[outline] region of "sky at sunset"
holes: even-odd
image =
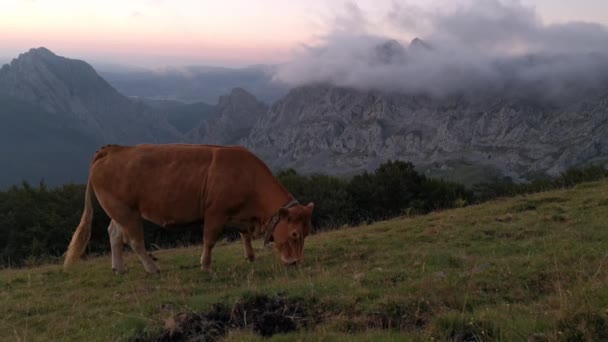
[[[299,0],[172,0],[0,0],[0,61],[5,61],[33,47],[44,46],[59,54],[98,63],[111,63],[152,67],[193,64],[240,66],[261,63],[278,63],[288,60],[294,49],[300,44],[310,42],[324,33],[345,7],[345,1]],[[553,0],[521,0],[524,5],[534,7],[538,16],[546,23],[581,21],[608,24],[608,0],[557,1]],[[455,2],[444,0],[428,1],[360,0],[350,2],[357,5],[365,15],[380,23],[396,3],[432,7]],[[390,28],[379,25],[375,29],[390,32]]]

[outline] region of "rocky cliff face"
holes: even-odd
[[[247,145],[260,154],[276,168],[295,167],[300,170],[344,173],[371,168],[388,159],[408,160],[419,166],[447,168],[454,163],[468,163],[496,169],[502,173],[517,178],[536,173],[556,174],[569,167],[595,161],[608,161],[608,93],[582,98],[567,105],[543,105],[524,100],[509,100],[496,97],[478,98],[453,97],[439,100],[426,97],[359,91],[323,85],[301,87],[293,90],[285,97],[273,105],[266,115],[257,122],[246,141]]]
[[[243,143],[245,138],[249,135],[254,124],[267,112],[268,108],[264,103],[260,102],[251,94],[240,88],[234,88],[229,95],[221,96],[219,102],[210,118],[202,122],[199,126],[189,133],[189,137],[193,142],[209,144],[231,145]]]

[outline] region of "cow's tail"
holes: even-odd
[[[67,268],[77,262],[83,254],[91,236],[93,213],[92,198],[94,195],[94,191],[91,185],[90,177],[86,187],[84,209],[80,222],[72,238],[67,251],[64,263],[64,268]]]

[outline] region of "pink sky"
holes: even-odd
[[[33,47],[44,46],[59,54],[95,62],[113,63],[153,67],[167,65],[202,64],[237,66],[260,63],[275,63],[288,60],[292,50],[299,44],[306,42],[323,33],[331,19],[344,5],[344,1],[300,0],[128,0],[0,0],[0,58],[8,59]],[[535,6],[543,19],[549,21],[581,20],[608,23],[608,0],[582,0],[565,2],[550,0],[523,0],[525,4]],[[393,5],[394,0],[352,0],[371,16],[384,14]],[[442,0],[430,1],[412,0],[406,2],[421,4],[441,4]]]

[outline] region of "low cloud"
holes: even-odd
[[[389,23],[391,36],[374,33],[377,26],[362,10],[352,3],[347,5],[344,14],[337,17],[330,29],[315,45],[302,47],[291,61],[279,67],[275,75],[275,80],[294,86],[316,83],[328,83],[339,86],[410,93],[423,93],[438,96],[457,94],[476,94],[484,92],[552,99],[566,98],[576,93],[593,91],[605,86],[608,79],[608,29],[597,23],[572,22],[557,24],[544,24],[534,9],[515,1],[485,0],[469,0],[445,9],[430,10],[419,7],[395,3],[383,19]],[[411,42],[406,36],[422,38]]]

